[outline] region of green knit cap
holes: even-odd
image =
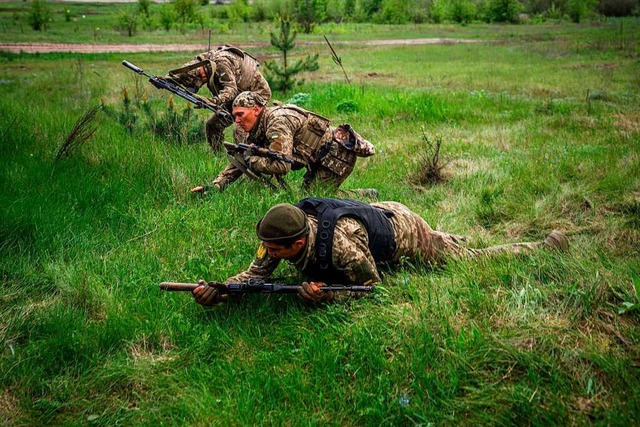
[[[273,206],[258,223],[256,227],[256,233],[260,240],[267,242],[272,242],[278,244],[287,244],[307,234],[309,230],[306,214],[300,209],[288,203],[284,203]]]

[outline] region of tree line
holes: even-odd
[[[134,11],[124,10],[117,13],[114,27],[132,37],[140,27],[146,30],[163,29],[167,31],[172,29],[183,30],[195,27],[214,28],[219,34],[228,31],[237,23],[248,22],[278,21],[283,16],[291,20],[299,31],[312,33],[316,25],[328,23],[365,23],[388,24],[432,23],[436,24],[449,23],[468,24],[474,22],[497,23],[540,23],[548,20],[580,22],[586,18],[607,17],[640,16],[640,0],[252,0],[235,0],[230,4],[210,4],[210,0],[172,0],[168,3],[156,4],[149,0],[138,0]],[[31,0],[29,12],[30,25],[35,30],[45,31],[52,17],[47,0]],[[67,10],[66,20],[71,19]]]

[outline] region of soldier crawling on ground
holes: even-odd
[[[244,143],[262,147],[294,160],[293,165],[284,161],[245,153],[230,153],[230,164],[211,182],[211,187],[221,190],[237,180],[244,173],[280,178],[292,170],[305,168],[304,185],[306,189],[315,181],[326,183],[338,188],[353,170],[358,157],[367,157],[375,154],[375,148],[370,142],[364,139],[347,124],[333,128],[328,119],[294,105],[266,106],[267,102],[260,94],[253,92],[242,92],[233,102],[233,114],[236,123],[236,127],[247,133]],[[192,189],[192,193],[205,192],[207,187],[199,186]]]
[[[266,104],[270,101],[271,93],[269,85],[258,69],[259,63],[253,56],[231,45],[223,45],[214,49],[197,55],[194,60],[188,62],[178,69],[171,70],[165,78],[186,87],[195,94],[202,86],[206,85],[213,96],[210,102],[228,113],[227,119],[215,114],[207,121],[205,130],[208,144],[215,151],[222,150],[225,128],[233,124],[231,117],[232,103],[239,93],[246,91],[251,91],[259,94]]]
[[[250,279],[269,279],[281,260],[286,260],[304,275],[308,281],[303,283],[299,291],[299,297],[311,302],[326,302],[334,299],[334,292],[324,292],[320,289],[324,284],[363,285],[372,285],[381,282],[378,266],[397,264],[402,258],[429,265],[443,264],[448,258],[475,258],[507,253],[523,254],[544,248],[563,251],[568,250],[568,241],[564,235],[556,231],[549,233],[544,241],[508,244],[479,249],[468,248],[462,244],[467,239],[461,236],[433,230],[421,217],[402,204],[389,201],[370,204],[350,199],[308,198],[294,205],[284,203],[273,206],[258,223],[255,231],[261,241],[254,260],[246,271],[227,279],[227,283],[246,282]],[[201,285],[193,290],[194,300],[203,305],[212,305],[228,297],[219,293],[217,289],[200,281]]]

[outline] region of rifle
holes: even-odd
[[[302,285],[293,285],[278,283],[268,283],[263,280],[257,279],[251,279],[246,283],[229,283],[209,282],[207,285],[214,287],[222,294],[270,293],[286,294],[297,293]],[[374,286],[364,285],[326,285],[319,288],[325,292],[331,291],[338,292],[344,292],[348,291],[361,292],[371,292]],[[159,286],[161,290],[168,291],[178,291],[191,292],[196,288],[204,285],[193,283],[162,282]]]
[[[205,108],[217,114],[222,119],[231,123],[234,121],[229,113],[223,109],[217,107],[204,98],[190,92],[179,84],[173,83],[162,77],[158,76],[153,76],[147,73],[143,70],[135,65],[125,60],[121,63],[136,73],[148,77],[151,84],[159,89],[164,89],[194,104],[199,108]]]
[[[297,162],[293,159],[285,156],[280,153],[273,151],[267,149],[253,144],[249,144],[241,143],[235,144],[227,142],[223,142],[224,146],[228,152],[239,152],[243,153],[247,151],[252,155],[269,158],[274,160],[281,161],[288,163],[292,165]]]

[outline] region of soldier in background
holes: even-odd
[[[231,112],[234,99],[243,91],[252,91],[260,95],[267,104],[271,96],[271,91],[267,82],[258,69],[259,63],[253,56],[231,45],[224,45],[198,55],[194,59],[177,69],[171,70],[165,78],[186,87],[191,92],[196,93],[205,84],[213,96],[210,100],[213,104],[227,112],[227,120],[215,114],[206,122],[206,140],[214,151],[221,150],[225,128],[233,124]]]
[[[461,236],[433,230],[421,217],[402,204],[395,202],[366,203],[347,199],[307,198],[296,204],[279,204],[271,208],[256,226],[257,235],[261,242],[254,260],[246,271],[227,279],[227,283],[244,282],[250,279],[269,279],[281,260],[286,260],[303,274],[309,281],[302,284],[299,294],[303,299],[313,302],[331,301],[334,297],[333,292],[324,292],[319,289],[325,284],[372,285],[381,281],[377,266],[397,264],[402,258],[429,265],[443,264],[448,258],[475,258],[507,253],[522,254],[544,248],[563,251],[568,250],[568,241],[564,235],[556,231],[550,232],[544,241],[508,244],[479,249],[469,248],[461,244],[467,239]],[[213,305],[221,299],[218,291],[200,281],[202,285],[193,291],[195,300],[202,305]]]
[[[236,158],[215,178],[211,185],[218,190],[223,189],[238,179],[246,170],[257,175],[281,177],[293,169],[305,168],[304,186],[308,188],[313,181],[332,184],[337,189],[353,170],[358,157],[367,157],[375,154],[375,148],[370,142],[364,139],[347,124],[333,128],[328,119],[294,105],[266,106],[267,102],[261,95],[255,92],[242,92],[233,102],[233,114],[237,127],[246,133],[245,143],[255,145],[283,155],[294,160],[294,165],[282,161],[264,157],[248,155],[243,158]],[[200,186],[190,190],[194,192],[204,192],[206,187]]]

